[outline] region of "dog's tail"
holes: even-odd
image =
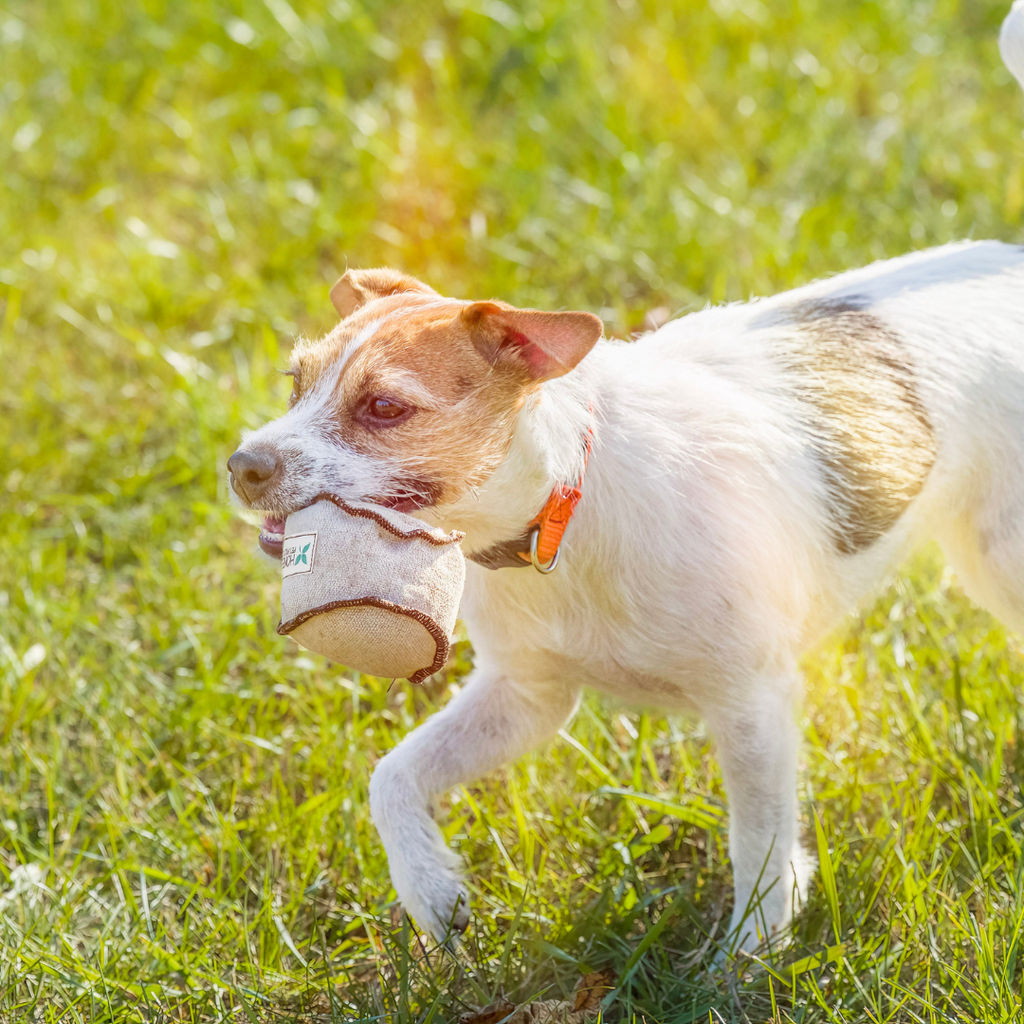
[[[1024,0],[1016,0],[1002,25],[999,40],[1000,52],[1007,67],[1024,88]]]

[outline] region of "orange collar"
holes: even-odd
[[[467,555],[469,559],[487,568],[494,569],[532,566],[542,573],[552,572],[557,565],[563,536],[571,518],[582,496],[582,487],[594,440],[593,425],[591,424],[584,439],[584,462],[576,485],[556,484],[542,509],[529,524],[526,532],[514,540],[496,544],[482,551]]]

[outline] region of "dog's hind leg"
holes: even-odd
[[[1014,472],[1006,472],[998,487],[972,507],[948,523],[939,535],[940,543],[963,588],[972,599],[1018,632],[1024,632],[1024,476]]]
[[[794,715],[794,698],[799,686],[799,676],[795,671],[756,680],[737,703],[716,710],[708,719],[714,735],[729,802],[730,823],[729,844],[734,876],[735,902],[730,929],[729,947],[750,951],[784,931],[803,896],[810,867],[799,846],[796,785],[799,734]]]
[[[387,852],[392,881],[404,908],[437,939],[443,939],[451,929],[461,930],[468,921],[468,903],[459,868],[459,859],[447,846],[430,813],[433,800],[456,784],[468,782],[523,754],[557,732],[575,709],[580,689],[561,683],[521,685],[494,671],[482,667],[474,672],[464,688],[444,709],[414,731],[378,763],[370,783],[371,814]]]

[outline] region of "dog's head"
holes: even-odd
[[[260,542],[266,553],[279,556],[285,517],[328,489],[349,500],[374,502],[406,511],[454,504],[485,481],[503,461],[511,443],[516,417],[528,395],[545,381],[573,370],[602,334],[602,321],[591,313],[521,310],[498,301],[468,302],[444,298],[425,284],[389,269],[347,272],[331,289],[331,298],[342,320],[334,330],[318,340],[297,342],[292,354],[293,391],[285,414],[248,436],[228,461],[232,489],[243,506],[265,513]]]

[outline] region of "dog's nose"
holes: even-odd
[[[246,451],[240,449],[231,456],[227,463],[231,476],[232,485],[237,494],[251,505],[258,505],[261,498],[280,472],[280,461],[277,455],[265,449]]]

